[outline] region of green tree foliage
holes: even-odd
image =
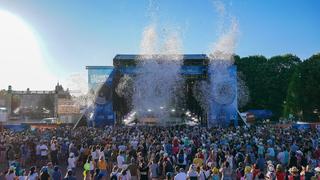
[[[288,54],[281,56],[275,56],[269,59],[267,63],[266,71],[266,84],[267,88],[265,90],[266,95],[268,96],[267,101],[267,105],[268,109],[272,110],[276,118],[283,114],[283,109],[286,104],[286,100],[288,88],[291,78],[301,61],[298,57],[293,55]]]
[[[250,93],[250,99],[246,106],[241,109],[244,111],[250,109],[268,109],[273,111],[275,120],[282,116],[286,117],[290,114],[307,121],[319,119],[320,109],[320,53],[312,56],[302,62],[297,56],[290,54],[272,57],[268,59],[263,56],[255,56],[243,57],[235,56],[235,64],[237,65],[239,73],[241,73]]]
[[[244,109],[248,109],[252,108],[259,109],[264,109],[266,108],[267,96],[265,96],[265,88],[266,88],[264,79],[265,77],[265,72],[266,68],[267,60],[264,56],[251,56],[247,57],[244,57],[239,59],[235,58],[235,63],[237,66],[238,71],[243,75],[244,79],[243,79],[248,87],[250,92],[250,100],[247,104],[247,105],[242,108]]]
[[[301,86],[304,87],[300,89],[301,98],[301,107],[303,115],[303,118],[307,120],[313,120],[317,118],[316,111],[316,110],[320,111],[320,53],[310,57],[310,58],[304,61],[301,66]]]

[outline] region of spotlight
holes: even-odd
[[[175,112],[175,109],[172,109],[171,112]]]
[[[160,109],[164,109],[164,107],[160,106]]]
[[[146,111],[150,112],[153,110],[149,109]]]

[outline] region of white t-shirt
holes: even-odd
[[[54,151],[58,148],[56,148],[56,144],[55,143],[51,143],[50,149],[52,150],[50,151]]]
[[[104,151],[100,151],[99,149],[99,154],[98,158],[104,157],[102,158],[105,159]]]
[[[40,146],[40,155],[43,156],[47,156],[48,154],[48,149],[47,145],[44,144]]]
[[[74,157],[72,158],[68,158],[68,168],[75,168],[76,166],[76,158]]]
[[[117,164],[119,168],[122,168],[123,165],[125,160],[123,156],[119,155],[117,157]]]
[[[37,145],[36,146],[36,155],[40,155],[40,144],[39,144]]]
[[[94,160],[98,159],[98,155],[96,151],[92,151],[91,154],[93,160]]]
[[[186,180],[187,178],[187,174],[184,172],[179,172],[174,178],[174,180]]]

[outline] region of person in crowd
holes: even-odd
[[[160,175],[161,175],[159,168],[160,169],[158,164],[156,160],[154,159],[153,159],[151,164],[149,166],[149,173],[152,180],[158,180]]]
[[[143,180],[148,180],[149,174],[149,167],[146,162],[142,159],[141,158],[139,165],[139,169],[138,173],[139,175],[137,176],[141,177],[138,179]]]
[[[110,180],[118,180],[120,175],[119,169],[120,171],[121,169],[116,166],[115,165],[110,175]]]
[[[131,176],[130,171],[128,168],[128,165],[123,165],[121,169],[122,169],[119,177],[119,180],[131,180]]]
[[[196,166],[195,164],[191,164],[191,165],[187,173],[187,178],[190,180],[198,180],[198,177],[199,175],[197,171]]]
[[[48,172],[48,168],[46,166],[42,168],[41,171],[40,176],[40,180],[49,180],[51,178]]]
[[[104,156],[100,156],[100,157],[97,163],[97,169],[101,170],[100,171],[100,174],[103,176],[107,176],[107,166],[106,162],[104,158]]]
[[[210,179],[215,180],[220,180],[219,169],[216,167],[215,166],[212,170],[212,178]]]
[[[131,158],[131,162],[128,166],[128,170],[130,171],[131,176],[131,180],[138,180],[139,168],[137,164],[135,159],[133,158]]]
[[[290,174],[288,176],[288,180],[300,180],[301,176],[300,178],[299,169],[296,167],[294,166],[290,168],[289,171]]]
[[[30,170],[29,174],[27,178],[27,180],[38,180],[38,173],[36,171],[36,166],[35,168],[34,166],[30,168]]]
[[[14,168],[15,177],[22,176],[22,169],[27,169],[28,179],[39,179],[44,172],[37,171],[35,167],[47,166],[47,171],[51,179],[62,180],[61,172],[66,172],[69,167],[76,173],[70,177],[94,179],[98,168],[100,174],[104,174],[103,179],[110,179],[116,173],[115,179],[126,179],[130,173],[132,179],[172,179],[181,172],[180,168],[188,170],[186,174],[188,179],[244,179],[246,174],[250,178],[250,172],[245,171],[246,167],[251,167],[252,179],[274,178],[281,180],[290,177],[309,179],[318,177],[318,170],[320,155],[319,134],[314,128],[306,131],[290,128],[280,128],[276,125],[263,125],[247,127],[238,127],[212,128],[197,126],[150,127],[146,126],[108,126],[104,128],[80,127],[74,129],[68,126],[49,129],[27,129],[19,133],[4,129],[0,132],[0,154],[4,154],[0,159],[2,165],[7,169]],[[4,180],[9,171],[5,171],[0,178]],[[59,170],[55,171],[55,164],[59,164]],[[272,169],[270,164],[278,165]]]
[[[76,169],[77,160],[77,156],[76,158],[74,154],[72,151],[69,155],[68,161],[68,165],[67,168],[72,170],[74,173]]]
[[[5,179],[8,180],[16,180],[17,176],[16,178],[15,169],[13,166],[11,166],[8,171],[6,175],[5,174]]]
[[[174,180],[186,180],[187,179],[187,175],[184,171],[184,168],[180,168],[179,170],[179,174],[178,172],[174,177]]]
[[[52,180],[62,180],[62,174],[60,169],[59,166],[54,166],[54,170],[51,177],[52,177]]]
[[[232,170],[229,165],[229,162],[227,161],[225,161],[222,168],[221,167],[220,171],[222,175],[222,179],[225,180],[232,180],[233,174]]]
[[[69,168],[63,180],[77,180],[77,178],[73,175],[73,171],[70,169]]]
[[[99,168],[95,169],[95,171],[94,178],[92,179],[97,180],[101,180],[103,178],[103,174],[101,172]]]
[[[276,179],[279,180],[285,180],[286,176],[286,173],[284,172],[282,164],[277,164],[276,169]]]
[[[246,166],[244,170],[244,174],[243,179],[246,180],[252,180],[253,179],[253,175],[252,170],[250,166]]]

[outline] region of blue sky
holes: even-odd
[[[16,0],[0,0],[0,10],[5,10],[17,16],[32,27],[38,38],[46,55],[46,61],[55,73],[62,77],[74,72],[84,72],[86,65],[112,65],[112,58],[119,53],[138,53],[143,29],[150,23],[150,6],[148,0],[96,0],[92,1],[78,0],[30,0],[26,1]],[[244,56],[261,54],[268,57],[286,53],[293,53],[303,59],[308,57],[315,53],[320,51],[320,1],[316,0],[305,1],[301,0],[224,0],[227,13],[238,19],[240,32],[235,53]],[[216,41],[219,36],[219,16],[213,5],[213,0],[156,0],[158,9],[155,13],[159,29],[172,28],[178,29],[182,33],[183,53],[205,53],[209,52],[210,45]],[[226,20],[226,26],[230,23]]]

